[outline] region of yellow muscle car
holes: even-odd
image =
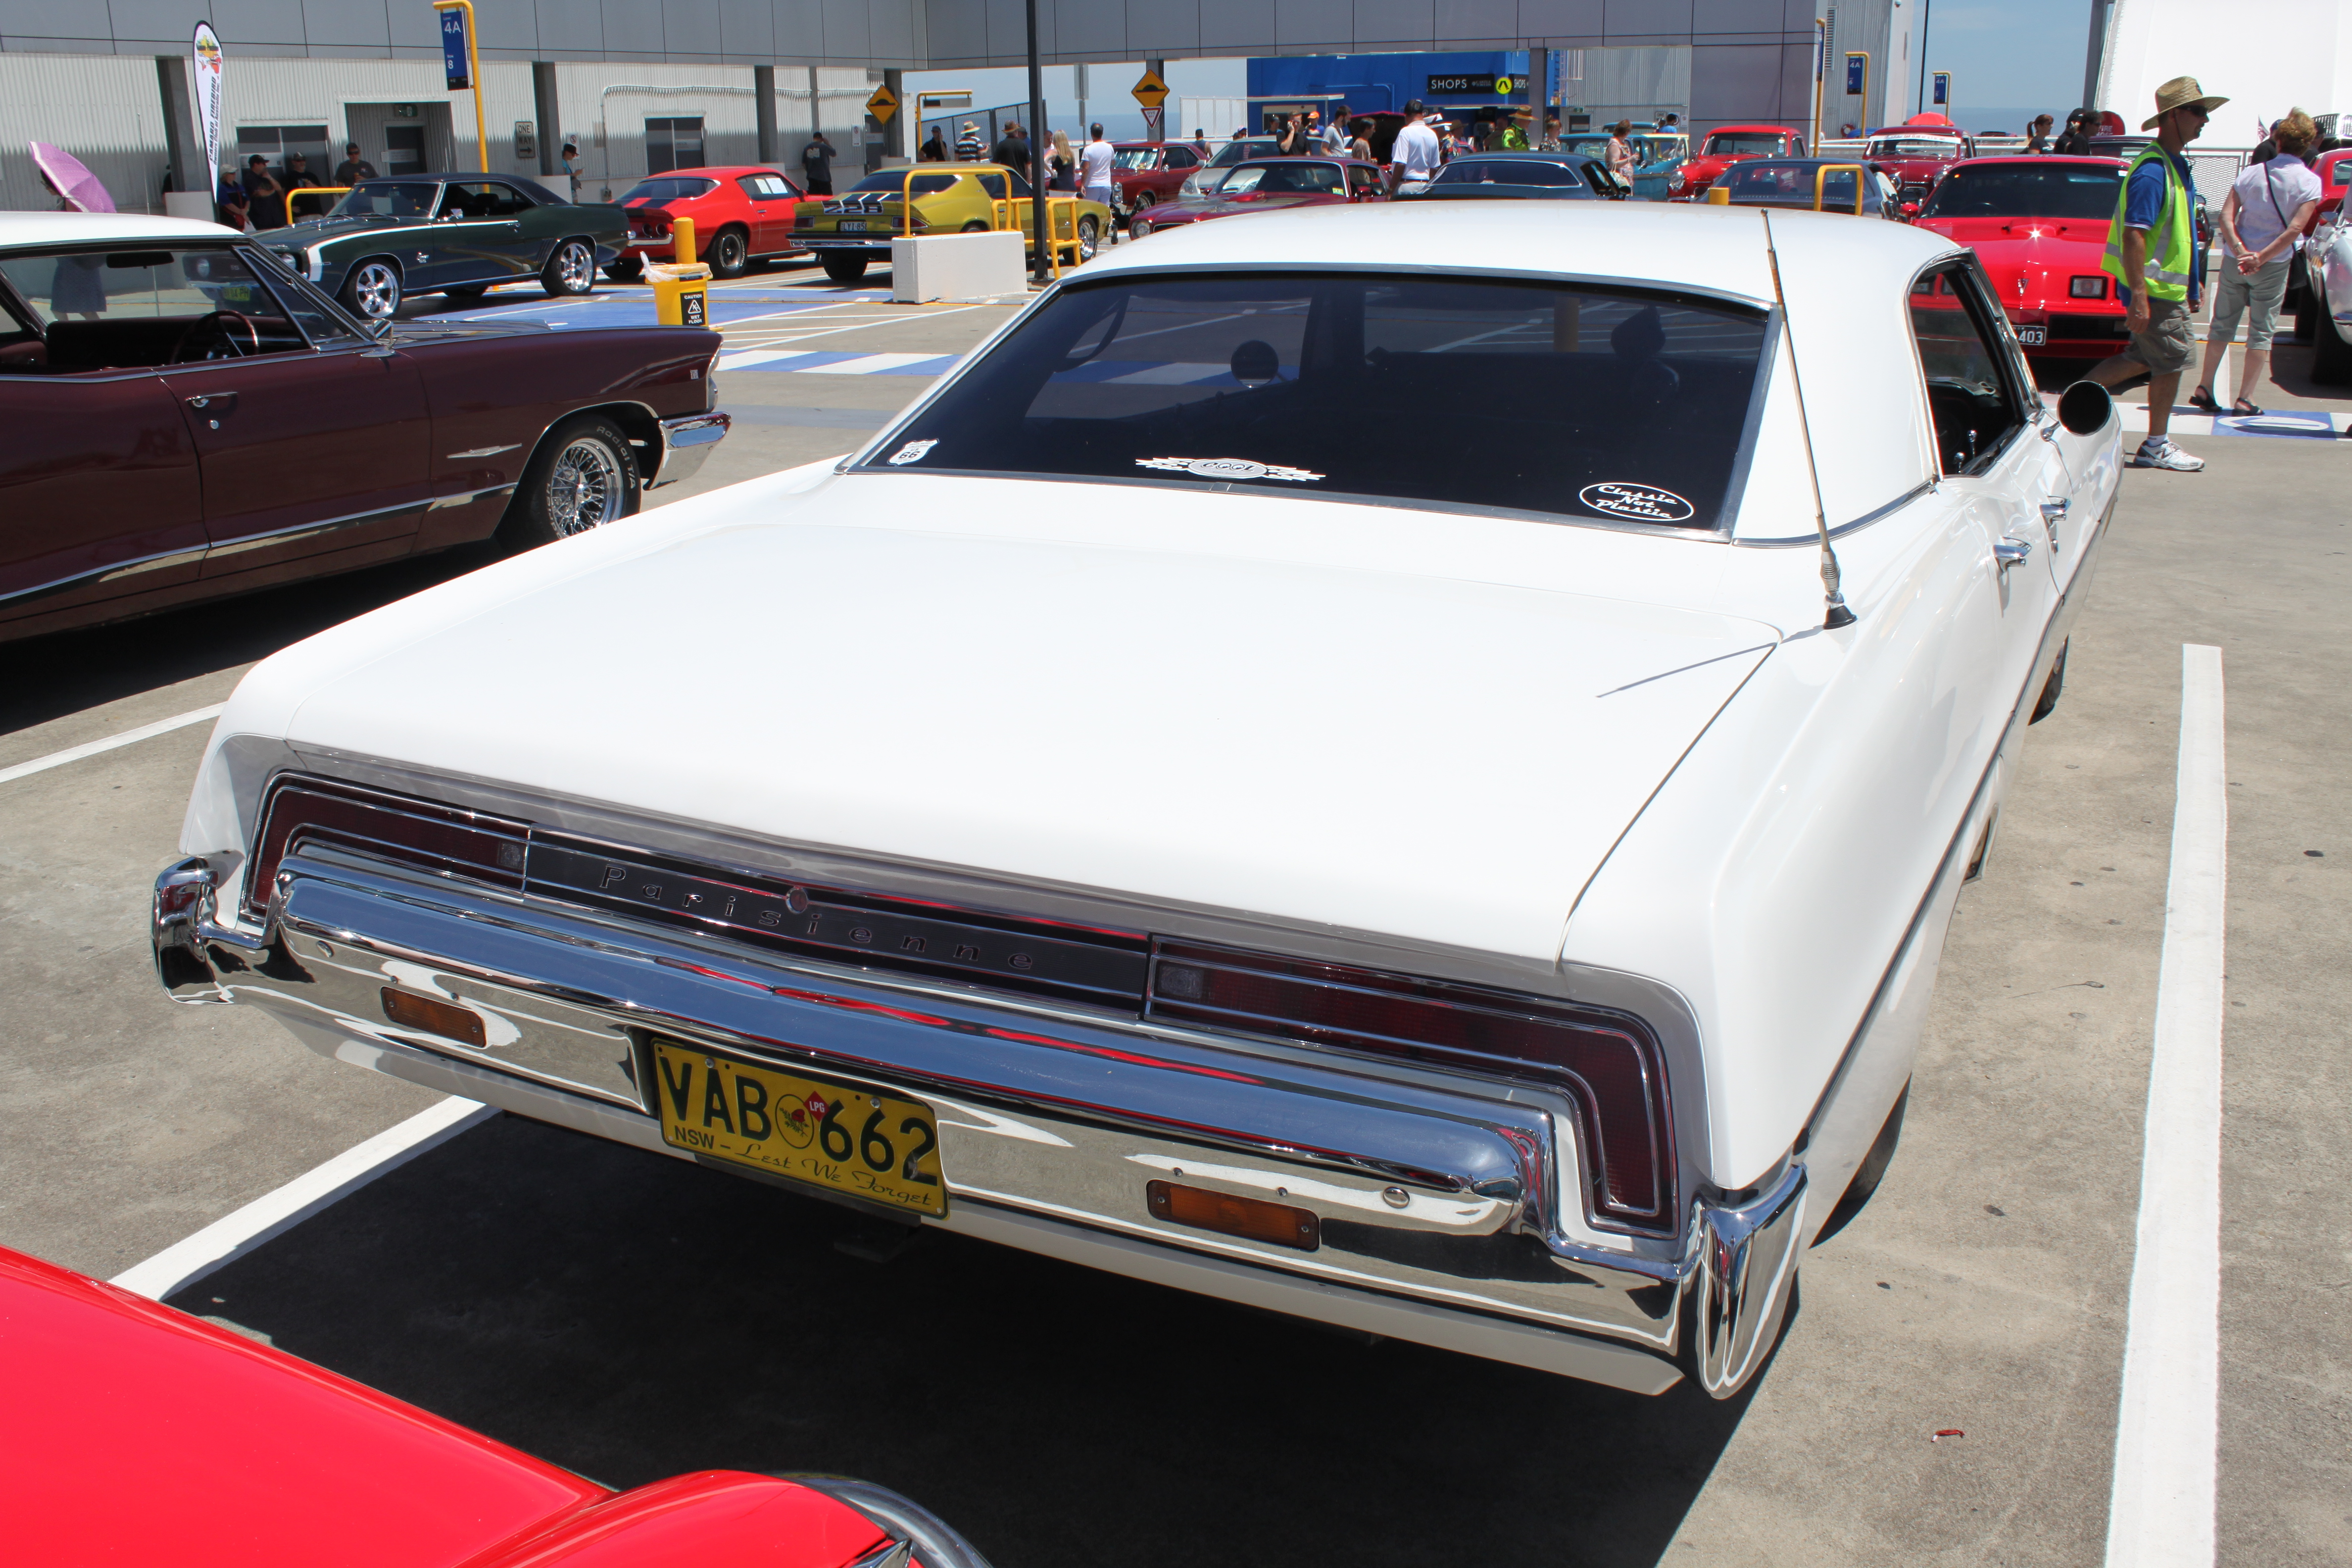
[[[793,229],[796,244],[818,254],[828,278],[846,283],[861,277],[870,261],[888,261],[890,241],[897,237],[1011,230],[1029,234],[1033,221],[1030,186],[1021,175],[999,164],[919,164],[874,172],[840,196],[803,201]],[[1055,239],[1076,240],[1080,260],[1092,258],[1101,237],[1109,232],[1113,215],[1100,203],[1049,194],[1049,217]],[[911,197],[912,220],[905,215]]]

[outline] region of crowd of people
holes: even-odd
[[[299,152],[287,153],[281,164],[273,170],[265,154],[247,155],[241,169],[233,165],[221,170],[214,197],[218,222],[248,232],[278,228],[320,215],[331,204],[322,198],[301,202],[292,194],[302,190],[348,187],[361,180],[377,177],[377,171],[362,155],[356,141],[345,143],[343,161],[334,170],[331,179],[321,177],[309,167],[307,155]],[[567,157],[575,151],[567,144]]]

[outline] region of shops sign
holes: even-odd
[[[1425,78],[1425,94],[1429,96],[1474,94],[1507,96],[1517,84],[1511,78],[1492,73],[1431,75]]]

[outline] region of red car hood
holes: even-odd
[[[2048,305],[2091,310],[2120,309],[2113,300],[2072,300],[2067,292],[2071,277],[2099,274],[2109,232],[2108,221],[2034,217],[1979,217],[1953,219],[1930,217],[1918,220],[1916,226],[1945,236],[1976,251],[2004,307]]]
[[[1959,159],[1956,158],[1877,158],[1865,161],[1899,184],[1931,183]]]

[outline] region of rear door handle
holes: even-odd
[[[224,415],[233,410],[238,395],[234,392],[221,392],[191,396],[186,401],[193,409]]]

